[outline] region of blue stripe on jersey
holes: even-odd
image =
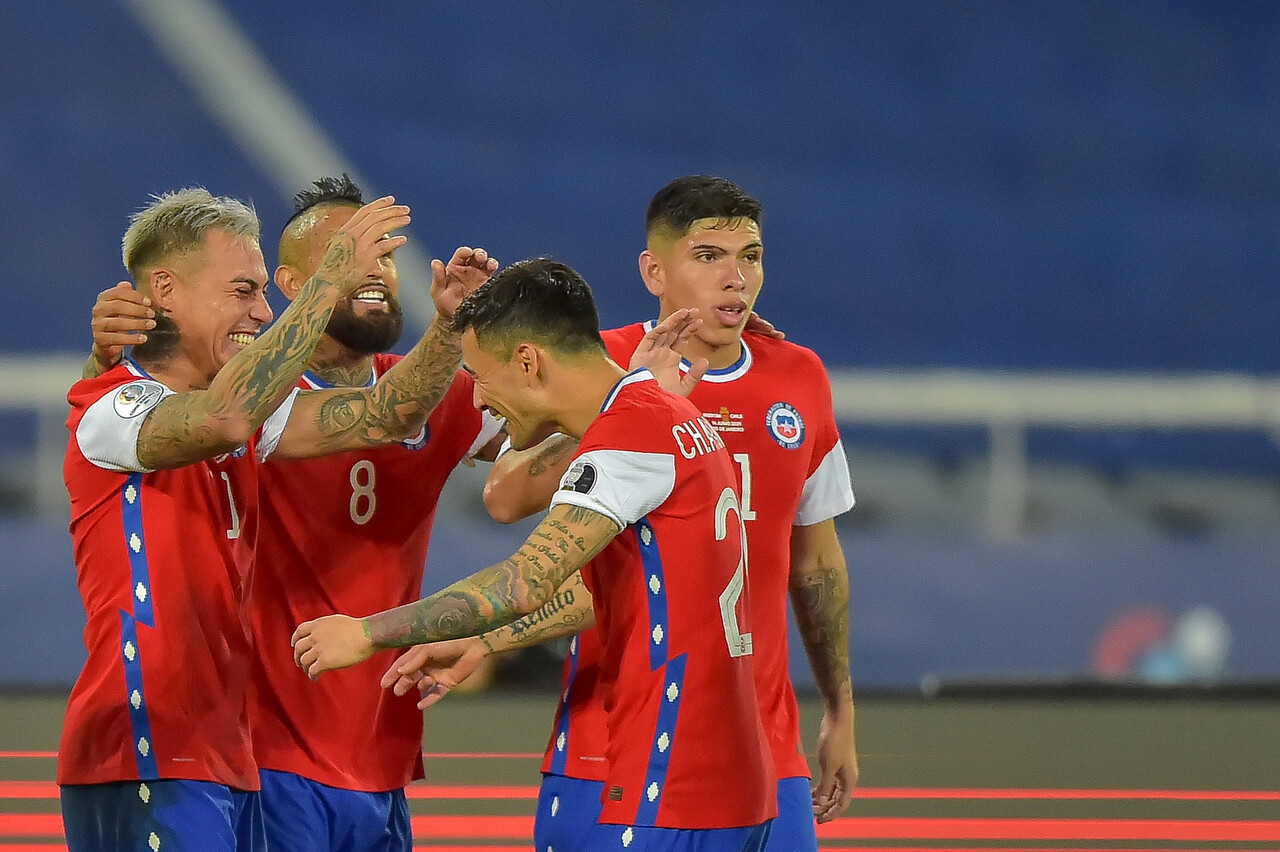
[[[559,775],[564,775],[567,766],[568,740],[571,715],[570,700],[579,658],[579,640],[576,635],[571,641],[568,658],[570,667],[564,692],[557,712],[554,746],[549,767],[550,772]]]
[[[137,621],[130,615],[121,609],[122,628],[121,635],[121,649],[124,668],[129,714],[133,736],[133,747],[140,780],[154,780],[159,778],[158,770],[143,688],[142,668],[137,635]]]
[[[651,671],[657,671],[667,661],[667,649],[670,645],[667,598],[661,558],[653,528],[646,518],[641,518],[634,524],[640,549],[644,571],[644,581],[648,592],[648,607],[650,624],[649,651]]]
[[[141,504],[141,489],[143,473],[134,473],[127,478],[121,492],[123,525],[126,549],[131,567],[131,595],[134,601],[133,616],[136,620],[150,627],[155,626],[152,602],[152,595],[143,528]]]
[[[657,816],[671,755],[674,747],[674,733],[679,713],[687,655],[682,653],[667,663],[663,680],[663,694],[658,713],[655,734],[635,822],[638,826],[654,826]]]

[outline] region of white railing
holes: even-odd
[[[988,498],[988,526],[993,537],[1015,537],[1022,526],[1028,475],[1026,436],[1028,427],[1262,430],[1280,436],[1280,378],[1227,374],[1189,375],[1046,373],[1005,373],[949,370],[857,371],[832,372],[834,408],[839,422],[884,425],[979,426],[989,431],[990,484]],[[0,356],[0,408],[37,412],[39,429],[32,467],[34,492],[42,512],[66,514],[60,467],[65,446],[66,390],[79,375],[84,361],[81,355],[44,355],[27,358]]]
[[[1182,375],[1045,373],[1041,374],[939,370],[935,371],[846,371],[832,374],[834,406],[839,422],[890,425],[980,426],[989,432],[988,530],[996,538],[1011,538],[1021,531],[1028,477],[1026,434],[1028,427],[1198,429],[1259,430],[1280,436],[1280,379],[1233,374]]]

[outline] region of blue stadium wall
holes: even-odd
[[[483,244],[504,260],[550,254],[577,266],[595,286],[606,326],[648,316],[653,308],[636,275],[646,200],[672,176],[703,171],[731,177],[765,201],[768,280],[758,308],[835,368],[962,367],[1020,370],[1280,371],[1280,204],[1280,5],[1241,2],[987,3],[438,3],[419,1],[272,3],[226,0],[221,4],[375,192],[393,192],[416,208],[409,236],[433,254]],[[0,3],[0,195],[9,205],[0,240],[11,322],[0,342],[0,355],[84,351],[93,296],[122,277],[118,243],[130,215],[154,193],[194,184],[253,201],[262,218],[268,265],[289,199],[218,123],[123,3]],[[1161,539],[1138,532],[1121,540],[1033,538],[1005,546],[964,539],[882,538],[844,533],[854,586],[853,661],[860,683],[913,686],[927,675],[1088,672],[1098,641],[1128,613],[1179,614],[1209,606],[1232,628],[1227,675],[1280,678],[1276,619],[1260,603],[1276,599],[1276,540]],[[4,588],[1,683],[67,683],[78,667],[80,618],[64,527],[14,518],[0,523],[0,588]],[[1280,455],[1267,437],[1032,435],[1033,455],[1106,464],[1205,462],[1270,476],[1280,472]],[[982,451],[969,436],[883,433],[844,426],[848,443],[903,443],[941,455]],[[432,559],[443,559],[471,533],[438,525]],[[1133,658],[1160,653],[1160,636],[1149,636]]]

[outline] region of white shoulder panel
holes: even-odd
[[[624,528],[659,506],[670,496],[675,484],[675,457],[668,454],[600,449],[585,453],[575,459],[561,480],[560,488],[552,498],[551,505],[566,503],[593,510],[609,517]]]

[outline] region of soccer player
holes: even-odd
[[[288,641],[296,623],[334,610],[375,611],[418,600],[438,496],[448,476],[461,460],[497,451],[499,422],[473,407],[471,378],[461,370],[438,378],[453,381],[419,433],[404,441],[320,458],[264,464],[259,476],[263,493],[254,581],[248,592],[247,612],[254,649],[249,715],[262,786],[261,798],[269,849],[404,852],[413,848],[405,784],[422,776],[422,713],[413,702],[378,689],[378,671],[356,667],[312,685],[294,664]],[[298,386],[304,389],[371,386],[401,359],[386,353],[399,339],[403,324],[394,254],[387,254],[377,275],[337,306]],[[322,260],[327,242],[362,206],[362,191],[345,175],[322,178],[295,197],[295,210],[281,235],[275,284],[293,299]],[[498,268],[484,250],[462,247],[448,264],[432,262],[437,322],[448,323],[462,291],[444,286],[448,278],[460,279],[468,293]],[[127,322],[138,294],[106,290],[95,307],[95,353],[112,358],[113,334],[142,328]],[[439,354],[456,362],[456,334],[439,339],[450,350]]]
[[[86,612],[87,661],[69,699],[60,747],[58,774],[66,839],[71,850],[262,849],[265,838],[245,700],[252,652],[242,613],[258,532],[259,462],[267,456],[305,457],[407,438],[418,432],[458,364],[439,355],[452,332],[436,323],[409,356],[371,388],[298,393],[295,386],[336,305],[380,275],[381,259],[406,241],[388,233],[409,223],[408,209],[385,197],[362,207],[333,235],[322,262],[275,325],[258,335],[273,317],[264,295],[268,283],[255,213],[242,203],[194,188],[162,195],[133,218],[123,240],[124,265],[157,310],[154,329],[125,362],[70,388],[69,442],[64,466],[79,587]]]
[[[336,615],[301,624],[294,635],[295,658],[310,676],[365,660],[380,649],[481,633],[542,607],[564,580],[580,568],[593,596],[601,637],[600,684],[611,697],[607,710],[606,776],[601,814],[585,843],[591,849],[760,849],[776,810],[776,779],[755,696],[746,553],[732,461],[715,431],[687,400],[662,390],[648,369],[627,373],[607,356],[589,287],[565,265],[539,258],[505,268],[463,302],[453,325],[462,331],[463,365],[475,378],[475,404],[505,417],[513,448],[524,449],[558,431],[581,439],[574,459],[546,515],[516,554],[414,604],[360,619]]]
[[[818,356],[803,347],[751,331],[747,321],[764,280],[760,203],[730,181],[702,175],[674,180],[653,197],[646,215],[647,247],[638,260],[645,286],[658,298],[660,319],[686,308],[697,308],[704,321],[693,335],[678,345],[688,360],[687,387],[706,369],[689,396],[729,449],[737,473],[750,554],[756,675],[760,704],[778,772],[779,815],[770,834],[769,850],[816,850],[815,820],[829,820],[847,808],[858,774],[847,638],[848,583],[846,565],[832,519],[854,505],[848,468],[836,428],[828,378]],[[596,816],[604,773],[604,691],[597,685],[600,645],[597,631],[588,629],[571,642],[555,725],[545,758],[535,833],[537,849],[589,849],[577,839]],[[382,681],[400,694],[419,684],[424,690],[423,708],[441,698],[488,654],[575,633],[591,623],[590,594],[574,580],[558,591],[551,603],[529,617],[483,637],[410,650]],[[557,435],[532,451],[505,453],[491,473],[484,500],[495,518],[509,522],[544,509],[574,450],[574,439]],[[811,794],[794,690],[788,677],[786,610],[788,593],[825,707],[816,748],[821,777]],[[625,363],[653,322],[603,332],[612,358]]]

